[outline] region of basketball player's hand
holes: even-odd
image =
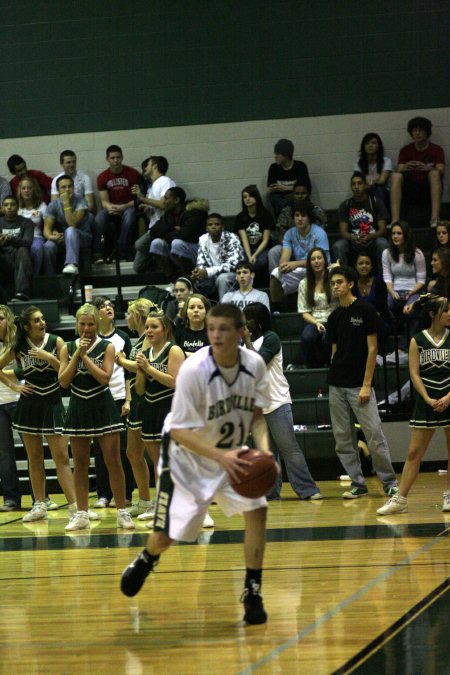
[[[369,386],[365,386],[363,385],[360,390],[358,397],[358,403],[361,404],[367,403],[370,399],[371,393],[371,387]]]
[[[237,482],[241,481],[245,477],[247,467],[251,466],[251,462],[244,459],[239,456],[242,451],[242,448],[235,448],[237,449],[230,450],[224,453],[221,451],[220,457],[218,460],[220,465],[226,470],[232,481]]]

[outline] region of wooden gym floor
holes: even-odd
[[[362,673],[366,674],[449,673],[450,655],[448,628],[450,624],[450,514],[441,513],[441,497],[447,478],[436,473],[421,475],[411,494],[408,514],[381,518],[375,514],[384,499],[377,480],[369,479],[370,496],[346,502],[339,496],[346,487],[335,480],[319,483],[325,498],[322,502],[299,502],[286,484],[281,502],[270,502],[263,593],[270,620],[264,626],[244,627],[240,602],[244,575],[241,517],[227,520],[215,505],[209,511],[217,523],[213,531],[203,530],[196,545],[178,544],[168,551],[137,597],[129,600],[118,591],[121,571],[143,546],[148,532],[140,523],[134,533],[116,532],[114,509],[100,511],[101,521],[92,524],[90,533],[64,534],[68,508],[50,512],[48,521],[24,525],[19,513],[0,514],[0,672],[5,675],[57,674],[62,675],[144,675],[156,673],[199,674],[287,673],[296,674]]]

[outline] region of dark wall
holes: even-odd
[[[450,95],[450,3],[446,0],[387,0],[367,2],[344,0],[142,0],[78,0],[74,2],[22,0],[1,3],[0,52],[2,90],[0,114],[1,137],[8,137],[161,126],[448,106]]]

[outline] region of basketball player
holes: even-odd
[[[138,593],[148,575],[159,560],[160,555],[176,540],[195,541],[209,505],[213,500],[219,504],[227,516],[243,512],[245,521],[244,555],[247,568],[243,598],[245,610],[244,621],[249,624],[266,623],[267,617],[260,592],[264,549],[267,502],[265,498],[251,499],[239,496],[230,486],[230,479],[239,480],[245,475],[248,462],[240,458],[239,453],[251,429],[256,446],[269,453],[269,439],[262,408],[268,405],[268,383],[265,365],[259,354],[238,347],[244,333],[243,316],[239,308],[228,304],[218,304],[210,310],[207,316],[207,328],[210,345],[198,351],[183,363],[179,371],[171,411],[165,421],[165,433],[162,444],[160,479],[158,490],[154,532],[150,535],[147,546],[122,573],[121,592],[130,597]]]

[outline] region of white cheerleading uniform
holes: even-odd
[[[203,439],[213,447],[221,447],[224,451],[244,445],[251,429],[255,408],[266,408],[269,404],[269,392],[267,372],[263,359],[254,352],[239,348],[237,366],[227,369],[219,367],[213,358],[212,349],[208,346],[198,351],[183,363],[178,374],[171,411],[165,420],[160,469],[155,530],[163,531],[173,539],[192,541],[196,538],[208,506],[213,500],[217,502],[227,516],[257,509],[267,504],[266,498],[250,499],[239,496],[231,487],[228,474],[217,462],[190,451],[169,438],[170,431],[174,429],[201,430]]]

